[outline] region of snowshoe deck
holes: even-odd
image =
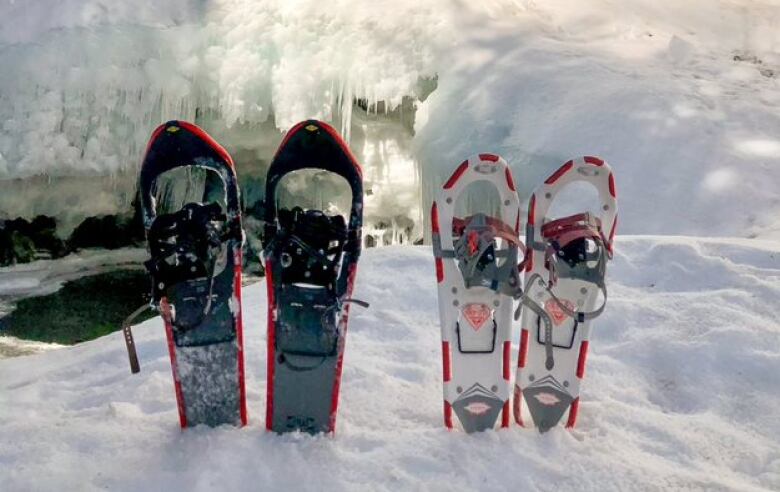
[[[501,427],[508,427],[509,417],[511,331],[513,295],[519,283],[517,268],[519,248],[518,232],[520,212],[515,186],[507,163],[500,157],[490,154],[480,154],[463,162],[444,185],[432,208],[432,233],[436,268],[443,357],[444,421],[448,429],[455,426],[453,413],[466,433],[494,428],[499,418]],[[468,185],[477,181],[486,181],[495,186],[500,198],[500,218],[477,214],[462,219],[454,216],[457,198]]]
[[[146,264],[152,276],[153,303],[162,312],[171,360],[181,426],[230,424],[243,425],[247,422],[245,395],[241,306],[241,252],[242,238],[238,188],[232,160],[226,151],[197,126],[183,121],[170,121],[153,132],[140,173],[141,206],[152,258]],[[187,203],[181,210],[168,214],[158,214],[154,192],[157,180],[162,174],[175,168],[194,166],[214,171],[219,178],[226,210],[218,203]]]
[[[310,119],[293,127],[284,139],[269,169],[266,192],[265,254],[268,296],[268,368],[266,429],[281,433],[295,431],[314,433],[334,431],[349,311],[348,301],[353,287],[358,258],[361,250],[362,202],[363,191],[361,169],[341,137],[327,124]],[[301,169],[321,169],[343,176],[350,185],[352,196],[350,215],[346,220],[340,215],[330,216],[319,210],[279,209],[276,198],[279,181],[287,174]]]
[[[521,425],[534,424],[542,433],[556,426],[568,412],[566,427],[573,427],[577,418],[581,382],[584,372],[592,321],[604,308],[606,301],[604,278],[606,262],[611,253],[617,218],[617,203],[613,174],[608,164],[596,157],[583,157],[566,163],[533,192],[529,205],[526,243],[530,257],[526,263],[525,296],[544,309],[550,322],[549,328],[537,313],[527,307],[522,309],[521,334],[513,406],[515,420]],[[598,192],[601,205],[598,216],[585,213],[554,220],[547,215],[558,191],[577,180],[592,184]]]

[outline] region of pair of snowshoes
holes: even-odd
[[[492,154],[480,154],[461,163],[444,185],[432,208],[431,221],[442,335],[444,398],[444,423],[450,429],[458,424],[466,433],[509,426],[511,413],[520,426],[532,422],[542,433],[557,425],[568,412],[567,427],[573,427],[578,413],[580,382],[583,378],[592,320],[603,312],[607,294],[605,278],[607,260],[611,258],[617,213],[615,186],[611,168],[602,160],[591,156],[567,162],[534,191],[529,204],[525,246],[520,239],[520,208],[512,173],[504,159]],[[559,190],[576,181],[588,182],[597,189],[601,206],[597,215],[586,212],[553,220],[548,213]],[[463,219],[455,216],[461,201],[469,185],[485,181],[497,191],[497,211],[490,214],[463,210]],[[512,408],[510,412],[512,308],[515,301],[519,303],[514,319],[521,317],[521,334]]]
[[[329,125],[310,119],[291,128],[273,159],[267,178],[265,209],[265,255],[268,292],[268,346],[267,429],[277,431],[330,432],[334,430],[350,297],[361,247],[362,183],[360,167],[339,135]],[[139,182],[141,205],[151,259],[145,264],[152,278],[151,307],[162,314],[167,336],[181,426],[235,424],[247,424],[242,327],[241,273],[243,236],[238,183],[230,155],[199,127],[182,121],[171,121],[159,127],[153,134],[146,151]],[[352,189],[352,205],[348,218],[311,209],[277,207],[276,193],[280,181],[286,174],[305,168],[323,169],[344,177]],[[124,330],[133,373],[140,369],[129,324],[141,309],[125,322]]]

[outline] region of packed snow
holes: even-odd
[[[637,236],[620,238],[609,272],[610,300],[606,313],[595,322],[577,429],[556,428],[544,435],[518,427],[472,435],[444,429],[442,415],[440,339],[432,251],[427,247],[390,247],[367,250],[360,262],[355,297],[373,303],[369,309],[352,309],[345,359],[340,407],[335,436],[277,435],[264,431],[266,372],[266,317],[265,284],[257,283],[245,289],[244,312],[249,426],[179,429],[169,358],[161,320],[157,317],[134,328],[143,371],[131,376],[121,333],[53,352],[1,361],[0,369],[0,490],[13,490],[267,490],[649,490],[689,488],[695,490],[777,490],[780,486],[780,421],[775,413],[780,400],[780,339],[776,308],[780,293],[780,252],[776,244],[751,240]]]

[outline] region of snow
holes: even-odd
[[[264,431],[265,359],[265,285],[261,282],[244,288],[244,309],[249,426],[245,427],[195,428],[180,432],[164,331],[159,318],[140,324],[134,331],[143,371],[130,375],[121,333],[53,352],[0,361],[0,488],[4,490],[52,489],[171,490],[467,490],[655,490],[659,489],[770,490],[780,489],[780,421],[775,417],[780,395],[775,375],[780,371],[780,336],[776,307],[780,292],[780,249],[774,241],[646,236],[619,237],[615,258],[609,267],[610,303],[604,315],[595,322],[578,424],[574,431],[557,428],[544,435],[514,425],[509,429],[471,435],[445,430],[442,420],[440,344],[432,254],[429,247],[391,247],[366,250],[360,264],[355,297],[373,303],[369,309],[353,308],[351,315],[336,436],[276,435]]]
[[[140,263],[148,259],[148,254],[144,248],[127,248],[117,251],[110,251],[95,249],[86,249],[55,260],[41,260],[9,267],[0,267],[0,277],[2,281],[0,285],[0,301],[10,298],[40,296],[56,292],[66,282],[86,276],[114,270],[124,267],[137,268]]]
[[[569,2],[559,0],[548,2],[523,1],[494,12],[488,20],[463,15],[453,18],[459,42],[444,61],[437,90],[420,106],[414,152],[421,164],[423,203],[430,203],[437,189],[464,157],[480,152],[497,152],[511,164],[522,202],[526,202],[532,189],[566,160],[582,155],[597,155],[608,161],[615,170],[621,205],[620,232],[631,234],[667,234],[779,238],[776,190],[780,185],[778,135],[780,128],[780,35],[775,27],[780,23],[780,3],[744,1],[651,2],[646,0]]]
[[[0,336],[0,359],[11,357],[15,357],[37,353],[45,351],[58,349],[63,347],[62,345],[24,340],[15,337],[7,336]]]

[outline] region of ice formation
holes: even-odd
[[[481,152],[500,153],[514,169],[522,203],[533,187],[567,158],[596,153],[614,165],[622,200],[621,232],[780,238],[780,223],[773,209],[780,173],[766,173],[779,164],[780,81],[780,8],[775,1],[694,1],[660,5],[650,0],[568,2],[564,1],[496,0],[463,4],[439,0],[424,3],[410,0],[349,1],[215,0],[138,1],[120,6],[101,0],[66,0],[0,3],[0,216],[62,215],[72,227],[81,215],[111,213],[130,206],[140,154],[152,128],[170,118],[195,120],[232,151],[249,204],[261,198],[265,171],[283,132],[298,120],[315,116],[339,127],[367,169],[367,235],[373,243],[415,241],[427,227],[421,221],[436,189],[466,156]],[[653,203],[655,213],[648,216],[645,203]]]
[[[7,68],[0,77],[0,209],[5,216],[72,215],[71,226],[83,215],[114,213],[128,206],[133,197],[135,173],[151,129],[168,118],[199,122],[235,155],[241,175],[262,176],[283,131],[301,119],[318,118],[335,123],[366,165],[378,205],[387,206],[382,190],[393,177],[388,170],[405,175],[400,198],[409,198],[408,179],[412,158],[406,144],[411,138],[411,130],[415,99],[420,94],[422,77],[436,73],[433,37],[439,35],[439,20],[434,9],[414,6],[415,2],[382,2],[370,4],[271,1],[223,0],[207,3],[181,0],[164,5],[148,0],[117,8],[101,0],[68,1],[33,4],[0,4],[0,62]],[[393,203],[394,213],[378,222],[420,222],[415,190],[412,208]],[[410,20],[403,26],[382,17],[389,8]],[[19,189],[41,200],[19,199]],[[401,106],[405,100],[412,114],[402,115]]]

